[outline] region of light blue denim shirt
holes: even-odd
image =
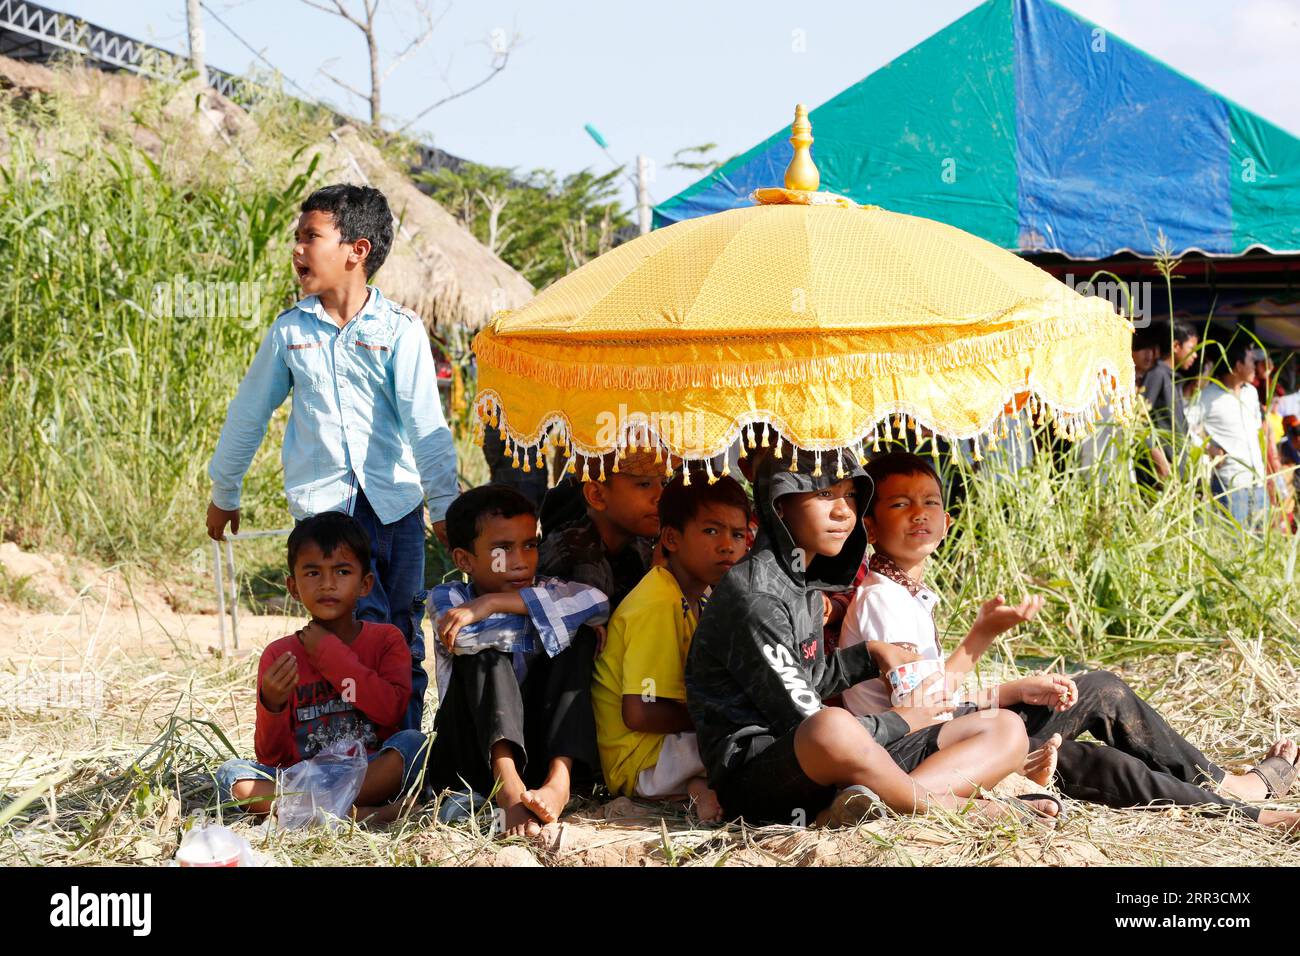
[[[373,287],[361,313],[340,329],[313,295],[276,317],[231,403],[209,470],[213,503],[228,511],[239,507],[243,479],[267,430],[272,414],[292,392],[292,405],[282,451],[286,494],[291,515],[297,520],[326,511],[353,513],[357,483],[382,523],[398,521],[426,499],[433,522],[441,519],[458,492],[455,449],[440,403],[435,367],[424,325],[415,315],[391,302]]]

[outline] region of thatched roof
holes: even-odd
[[[302,154],[304,165],[317,153],[321,160],[314,176],[318,184],[343,181],[371,185],[383,191],[401,225],[388,259],[374,279],[385,295],[419,313],[430,327],[440,329],[455,326],[476,329],[487,322],[496,310],[519,308],[534,295],[528,281],[481,243],[435,201],[420,191],[409,178],[392,166],[374,146],[364,140],[353,127],[343,126],[333,131],[328,140]]]
[[[488,321],[497,310],[519,308],[534,295],[530,282],[487,248],[351,127],[344,125],[332,131],[328,139],[300,154],[301,170],[319,153],[320,160],[311,184],[313,188],[332,182],[368,183],[384,191],[401,225],[386,263],[376,275],[376,282],[388,297],[417,312],[432,330],[443,332],[459,327],[473,332]],[[129,74],[111,74],[84,67],[57,69],[0,56],[0,86],[23,94],[64,92],[92,101],[105,120],[127,114],[151,81]],[[196,113],[194,89],[178,89],[165,106],[167,116],[179,123],[191,123],[197,139],[225,153],[232,163],[257,134],[255,122],[242,108],[212,89],[204,90]],[[136,126],[129,132],[139,145],[154,155],[162,148],[156,132]]]

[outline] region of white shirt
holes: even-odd
[[[1216,383],[1209,382],[1198,397],[1198,403],[1203,413],[1201,423],[1208,438],[1225,451],[1227,456],[1216,467],[1216,475],[1225,489],[1232,490],[1261,483],[1266,478],[1261,443],[1262,415],[1257,393],[1253,385],[1243,384],[1236,395]]]
[[[858,589],[843,621],[839,646],[843,648],[867,641],[913,644],[923,659],[943,660],[933,619],[933,608],[939,603],[939,596],[924,585],[914,598],[905,587],[875,572],[869,572]],[[879,678],[873,678],[855,685],[844,692],[842,698],[847,709],[858,716],[879,714],[891,708],[890,692]]]

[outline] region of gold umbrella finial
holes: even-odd
[[[796,105],[795,114],[790,141],[794,148],[794,155],[784,174],[784,184],[787,189],[816,192],[820,185],[820,174],[811,156],[810,149],[813,139],[806,106],[802,103]]]

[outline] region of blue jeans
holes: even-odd
[[[1247,529],[1263,524],[1267,512],[1268,500],[1266,490],[1260,486],[1250,486],[1226,490],[1215,475],[1211,482],[1212,493],[1240,526]]]
[[[358,488],[353,516],[367,533],[372,547],[372,571],[375,576],[375,587],[358,604],[354,614],[358,620],[392,624],[401,631],[410,651],[412,660],[411,695],[407,711],[398,728],[420,731],[428,680],[423,664],[425,653],[423,632],[425,532],[422,504],[403,518],[389,524],[381,524],[363,493]]]
[[[401,790],[393,799],[406,795],[415,784],[424,770],[429,748],[428,741],[424,734],[411,730],[401,730],[390,736],[376,752],[367,758],[372,761],[385,751],[394,750],[403,758],[403,774]],[[231,759],[223,763],[215,775],[219,803],[224,806],[234,801],[233,788],[235,783],[245,780],[260,780],[277,781],[279,772],[277,768],[244,759]]]

